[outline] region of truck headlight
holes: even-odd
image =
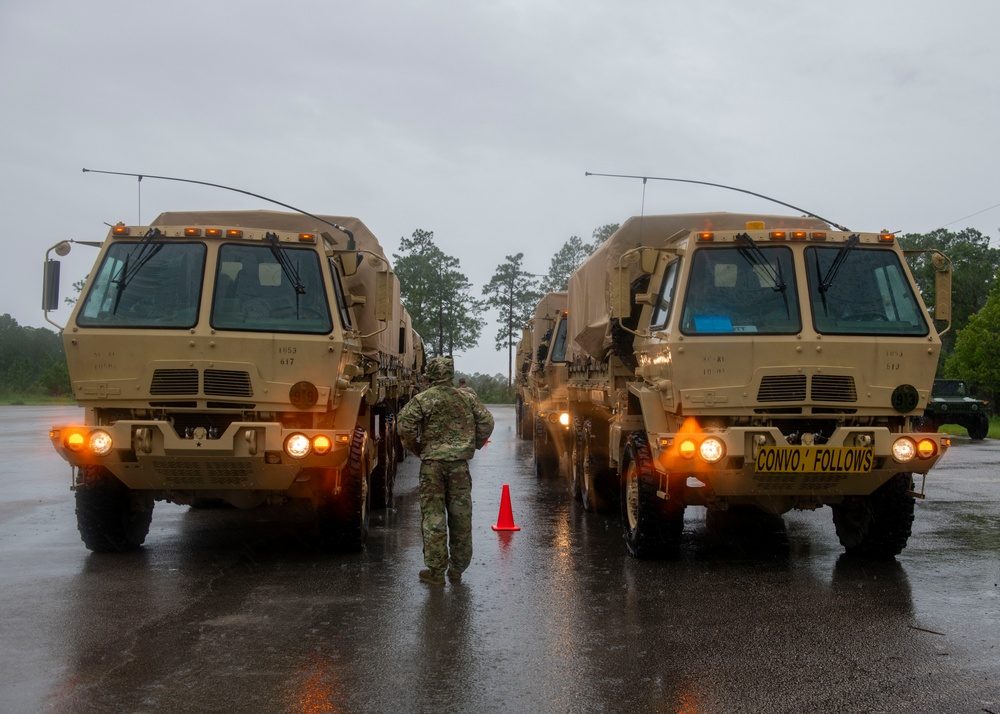
[[[559,423],[565,427],[569,425],[569,416],[568,412],[561,412],[559,415]]]
[[[306,457],[311,452],[311,443],[309,438],[303,434],[299,433],[295,433],[286,438],[284,445],[284,449],[287,454],[292,457],[298,459]]]
[[[101,456],[105,456],[111,452],[113,446],[112,437],[106,432],[102,430],[95,430],[89,435],[88,445],[89,449],[94,455]]]
[[[917,448],[915,443],[910,437],[902,437],[893,442],[891,450],[894,460],[900,463],[907,463],[913,459],[917,453]]]
[[[725,455],[726,451],[724,443],[720,440],[714,437],[709,437],[702,442],[699,448],[699,452],[702,459],[708,463],[714,464],[720,461]]]

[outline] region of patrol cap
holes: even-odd
[[[428,362],[425,373],[429,381],[433,383],[443,382],[445,381],[449,382],[453,379],[454,373],[454,362],[452,357],[444,356],[440,356],[432,359]]]

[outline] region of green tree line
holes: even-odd
[[[2,314],[0,318],[0,399],[11,402],[67,397],[72,393],[61,336],[52,331],[44,328],[22,327],[10,314]]]

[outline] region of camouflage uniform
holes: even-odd
[[[454,367],[451,357],[437,357],[427,364],[426,375],[432,386],[417,395],[398,413],[397,432],[404,446],[420,456],[421,461],[419,486],[425,563],[431,571],[427,582],[442,582],[445,570],[452,579],[458,579],[471,562],[472,550],[472,518],[471,479],[468,464],[476,449],[482,448],[492,432],[494,424],[492,416],[477,398],[452,386]]]

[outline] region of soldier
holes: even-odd
[[[443,584],[445,573],[452,582],[459,582],[472,557],[472,516],[471,483],[468,461],[485,444],[492,432],[494,424],[492,416],[475,395],[464,392],[453,386],[454,367],[452,357],[436,357],[427,364],[426,375],[432,386],[412,398],[398,414],[397,431],[403,445],[421,458],[419,484],[424,560],[428,568],[419,572],[419,580],[432,584]]]
[[[465,378],[459,378],[458,385],[459,390],[473,395],[477,395],[475,391],[472,387],[467,385]]]

